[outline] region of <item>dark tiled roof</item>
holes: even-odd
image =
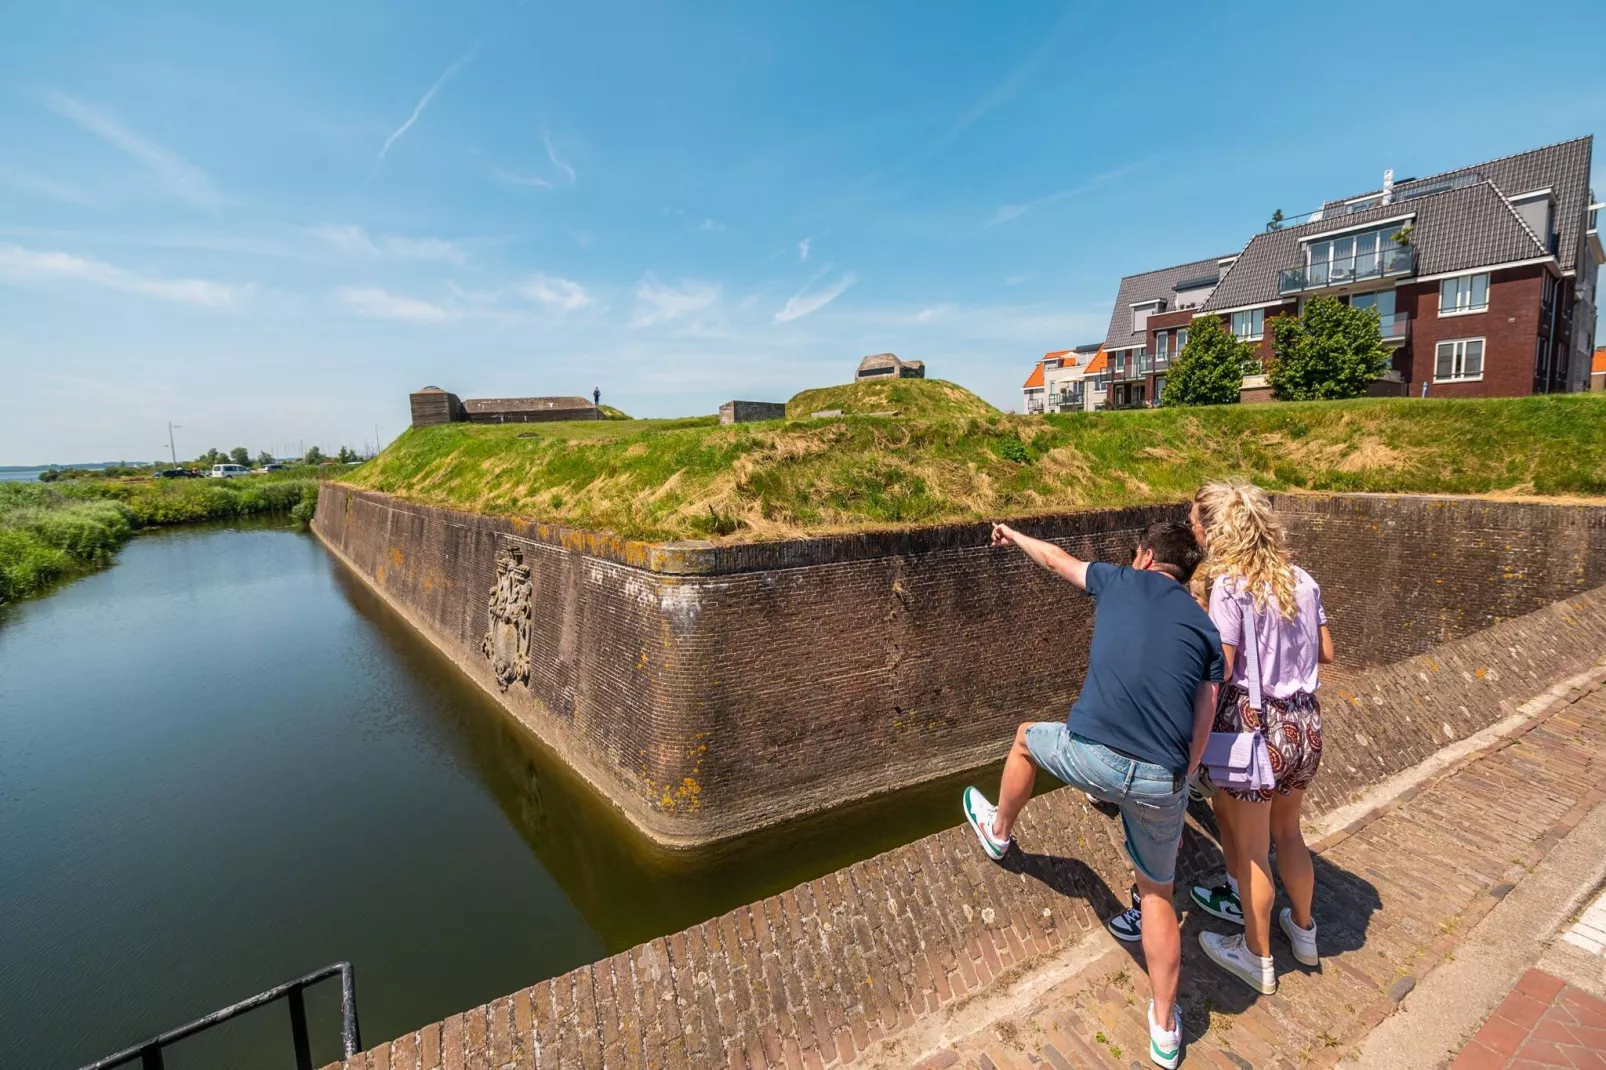
[[[1121,281],[1105,343],[1106,348],[1120,348],[1143,344],[1146,339],[1145,333],[1131,331],[1132,305],[1160,298],[1166,301],[1166,311],[1175,310],[1176,284],[1181,281],[1196,280],[1217,270],[1218,261],[1233,254],[1218,256],[1139,274],[1124,277]]]
[[[1472,165],[1467,167],[1398,183],[1394,189],[1396,205],[1407,201],[1413,191],[1431,189],[1459,176],[1475,175],[1493,183],[1508,198],[1548,187],[1556,197],[1560,239],[1557,255],[1562,271],[1574,270],[1584,247],[1583,225],[1589,199],[1589,184],[1592,148],[1592,135],[1579,138]],[[1330,214],[1342,208],[1343,200],[1329,202],[1324,206],[1331,219],[1340,218]],[[1347,199],[1380,194],[1380,190]]]
[[[1487,181],[1409,200],[1256,235],[1204,305],[1206,311],[1286,301],[1277,293],[1280,270],[1303,264],[1301,241],[1308,236],[1395,218],[1413,212],[1411,243],[1417,250],[1417,275],[1431,275],[1546,255],[1533,233],[1494,185]]]
[[[472,413],[537,411],[592,409],[594,404],[588,399],[572,396],[554,397],[499,398],[493,399],[468,399],[463,402],[465,410]]]

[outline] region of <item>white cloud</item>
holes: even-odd
[[[805,238],[798,242],[798,258],[800,262],[807,261],[810,252],[811,238]]]
[[[500,167],[495,167],[492,172],[493,177],[499,182],[505,185],[524,186],[542,189],[553,189],[552,183],[537,175],[523,175],[508,171]]]
[[[559,157],[548,134],[543,132],[542,139],[548,158],[553,165],[564,173],[568,184],[574,184],[577,178],[576,171],[570,164]]]
[[[718,302],[720,291],[717,285],[696,280],[683,280],[677,285],[664,284],[649,272],[638,284],[635,292],[638,300],[637,309],[631,321],[631,326],[640,327],[683,319],[711,308]]]
[[[811,291],[812,281],[792,296],[780,310],[775,313],[773,323],[790,322],[809,315],[828,305],[858,281],[854,272],[847,272],[835,282],[821,289]]]
[[[1150,157],[1145,160],[1128,164],[1094,175],[1079,185],[1060,190],[1021,204],[1008,204],[1000,206],[993,217],[982,225],[984,229],[1017,219],[1033,209],[1084,194],[1153,162],[1158,157]]]
[[[697,225],[697,229],[701,231],[717,231],[722,232],[726,230],[725,224],[711,218],[702,218]]]
[[[337,297],[342,304],[357,315],[369,318],[399,320],[416,323],[442,323],[457,317],[456,311],[427,301],[395,294],[380,288],[343,288],[337,292]]]
[[[411,238],[400,236],[382,236],[376,240],[361,227],[350,225],[325,225],[308,229],[310,233],[347,255],[417,260],[446,261],[460,266],[466,261],[463,249],[459,244],[439,238]]]
[[[0,277],[14,281],[41,281],[64,280],[81,282],[135,295],[202,307],[222,309],[234,308],[243,302],[250,289],[199,279],[170,279],[139,274],[102,261],[59,252],[36,251],[9,244],[0,244]]]
[[[575,310],[589,303],[591,298],[580,284],[565,278],[540,274],[517,287],[517,292],[527,298],[566,312]]]
[[[128,155],[149,170],[170,193],[199,206],[215,210],[222,200],[206,174],[177,155],[146,139],[107,116],[61,93],[51,92],[46,95],[45,103],[51,110]]]
[[[1024,274],[1016,274],[1008,276],[1004,280],[1004,284],[1011,287],[1023,284],[1029,280],[1031,276]]]
[[[394,143],[406,133],[417,121],[425,109],[443,86],[459,70],[475,57],[472,49],[450,65],[420,99],[407,120],[387,137],[377,157],[378,160],[383,160]]]
[[[59,201],[87,207],[99,207],[99,203],[91,197],[72,187],[41,176],[31,174],[0,166],[0,179],[13,187],[25,190]]]

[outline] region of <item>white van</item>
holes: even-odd
[[[209,476],[215,478],[234,478],[249,475],[251,470],[240,464],[226,463],[224,464],[215,464],[210,471]]]

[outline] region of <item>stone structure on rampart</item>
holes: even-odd
[[[925,378],[925,364],[919,360],[906,361],[889,352],[866,356],[861,359],[856,374],[856,380],[861,381],[894,378]]]
[[[590,400],[576,396],[530,397],[460,400],[456,395],[435,386],[428,386],[410,395],[411,421],[413,427],[456,422],[499,424],[602,419],[600,409]]]

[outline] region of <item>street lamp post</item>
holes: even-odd
[[[173,466],[177,468],[176,453],[173,432],[176,426],[181,429],[182,425],[176,425],[168,421],[170,454]]]

